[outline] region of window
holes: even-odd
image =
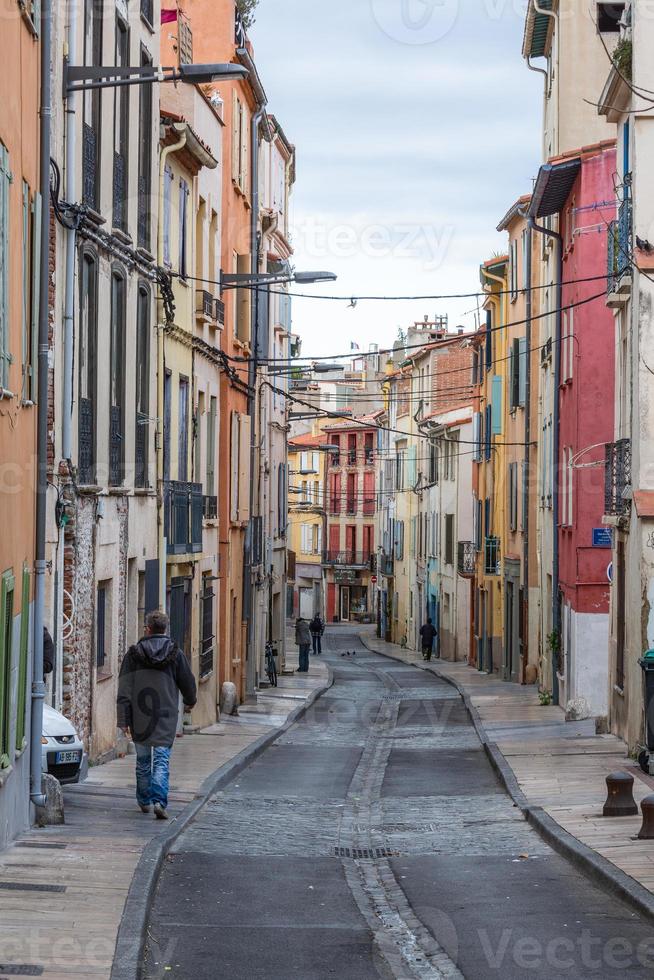
[[[124,232],[127,228],[128,179],[129,121],[129,86],[123,86],[115,90],[114,101],[114,150],[113,173],[113,225]],[[129,26],[118,14],[116,20],[115,65],[119,67],[129,67],[130,61]]]
[[[371,515],[375,513],[375,472],[365,472],[363,479],[363,490],[364,494],[363,505],[363,511],[364,515]]]
[[[184,179],[180,179],[179,188],[179,253],[178,270],[181,278],[186,279],[188,272],[187,264],[188,244],[188,215],[189,185]]]
[[[232,181],[235,187],[246,197],[249,193],[249,122],[246,109],[234,90],[232,105]]]
[[[358,482],[356,473],[349,473],[347,476],[347,497],[346,501],[348,514],[356,514],[358,509],[357,504],[357,484]]]
[[[473,416],[473,445],[472,458],[474,462],[480,462],[482,458],[482,418],[481,413],[475,412]]]
[[[528,280],[529,250],[530,244],[530,234],[528,229],[524,229],[521,236],[522,256],[522,278],[521,276],[522,289],[525,290],[529,288],[530,284]]]
[[[163,437],[164,445],[163,449],[164,463],[164,481],[170,481],[171,469],[171,440],[172,418],[172,373],[168,368],[164,375],[164,426]]]
[[[12,757],[10,742],[11,714],[11,695],[13,648],[14,591],[15,581],[11,573],[7,572],[2,575],[0,587],[0,768],[6,768],[11,765]]]
[[[492,310],[487,310],[486,329],[486,370],[488,373],[492,369],[493,361],[493,344],[492,340],[493,334]]]
[[[178,480],[185,483],[188,479],[188,452],[189,442],[188,438],[189,424],[189,382],[187,378],[180,377],[179,381],[178,404]]]
[[[518,246],[516,240],[511,240],[509,247],[509,269],[510,291],[510,298],[511,302],[515,302],[518,297]]]
[[[126,311],[126,283],[122,270],[116,269],[112,272],[111,285],[110,387],[110,432],[109,461],[109,482],[111,486],[118,486],[122,484],[124,477],[125,383],[125,353],[126,331],[125,323]]]
[[[574,522],[573,507],[573,477],[574,473],[573,464],[573,454],[571,446],[563,448],[563,463],[562,482],[563,486],[562,501],[562,517],[561,522],[563,526],[572,527]]]
[[[625,3],[597,3],[597,26],[599,33],[618,33],[620,29],[620,22],[624,13]]]
[[[28,568],[24,566],[22,579],[19,662],[16,714],[16,730],[15,747],[17,752],[21,752],[26,745],[26,713],[29,648],[30,602],[30,573]]]
[[[445,517],[445,554],[444,556],[445,564],[450,566],[454,564],[454,514],[447,514]]]
[[[108,667],[107,662],[109,655],[111,628],[111,605],[110,601],[112,584],[108,581],[98,583],[96,598],[96,666],[99,673],[108,673]]]
[[[574,307],[568,310],[563,312],[563,332],[562,355],[562,381],[569,382],[573,379],[574,363]]]
[[[365,433],[365,465],[371,465],[374,463],[374,437],[373,433]]]
[[[366,562],[374,553],[374,527],[367,525],[363,529],[363,557]]]
[[[171,222],[173,174],[170,168],[166,165],[164,173],[163,206],[163,253],[164,263],[167,267],[171,267]]]
[[[199,672],[201,680],[207,677],[214,671],[214,643],[215,639],[214,628],[214,601],[215,595],[212,575],[203,575],[202,584],[201,607],[202,607],[201,616],[202,629],[200,655]]]
[[[492,406],[487,404],[485,411],[485,423],[484,427],[485,439],[485,460],[489,462],[491,458],[492,440]]]
[[[518,522],[518,465],[516,461],[509,464],[509,479],[508,483],[509,501],[509,523],[511,531],[516,531]]]
[[[403,560],[404,556],[404,521],[395,521],[395,558],[398,560]]]
[[[485,541],[485,557],[484,566],[485,574],[490,575],[500,575],[500,543],[498,538],[492,537],[487,537]]]
[[[0,142],[0,387],[9,388],[9,368],[11,361],[9,320],[10,314],[9,291],[9,222],[11,174],[9,167],[9,155],[5,146]]]
[[[78,362],[79,396],[78,407],[78,476],[80,484],[92,485],[95,481],[96,378],[97,362],[97,259],[93,251],[85,250],[81,253],[80,268],[80,288]]]
[[[136,427],[135,450],[135,486],[141,488],[149,487],[149,404],[150,364],[150,291],[146,283],[140,282],[138,287],[136,337]]]
[[[208,496],[215,496],[215,470],[216,448],[217,420],[217,398],[213,395],[210,399],[210,406],[207,424],[207,461],[205,491]]]
[[[88,89],[83,94],[83,138],[82,157],[83,163],[82,202],[97,212],[99,208],[101,169],[99,165],[100,155],[101,101],[101,89]],[[89,67],[103,65],[102,53],[103,40],[102,33],[103,19],[102,0],[88,0],[84,5],[84,65]]]
[[[337,515],[340,514],[341,506],[341,473],[332,473],[330,479],[330,510],[333,515]]]
[[[330,440],[330,444],[337,448],[333,452],[330,457],[330,461],[332,466],[340,466],[340,436],[335,434]]]
[[[439,458],[439,452],[437,444],[430,440],[429,447],[429,484],[437,484],[439,477],[439,470],[438,466]]]
[[[31,196],[29,186],[23,181],[23,282],[22,355],[23,371],[22,398],[24,402],[36,402],[38,384],[38,338],[40,295],[40,266],[41,206],[41,196],[37,193]]]
[[[153,95],[153,86],[148,84],[140,84],[139,89],[139,142],[138,175],[138,246],[149,250],[151,231],[152,162],[152,139],[153,117],[152,103]],[[141,67],[152,66],[152,59],[146,50],[142,46],[141,51]]]
[[[357,438],[355,434],[353,434],[348,436],[348,465],[352,466],[357,464]]]
[[[501,435],[503,426],[502,412],[503,408],[503,378],[500,376],[493,376],[492,381],[491,422],[493,435]]]
[[[234,326],[236,338],[243,343],[249,343],[250,339],[251,313],[251,306],[252,290],[248,288],[236,288],[234,292]],[[251,259],[249,254],[238,254],[235,258],[236,272],[240,274],[249,274],[251,270]]]
[[[250,512],[250,477],[251,421],[248,415],[232,412],[231,425],[231,466],[230,495],[231,499],[230,514],[233,523],[241,523],[249,520]],[[285,533],[287,504],[286,493],[286,476],[284,463],[279,465],[278,472],[278,488],[277,505],[280,536]]]

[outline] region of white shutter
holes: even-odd
[[[239,415],[240,429],[239,468],[239,487],[238,502],[239,522],[248,521],[250,517],[250,460],[251,438],[251,421],[248,415],[243,414]]]
[[[230,520],[235,524],[239,519],[238,505],[239,503],[239,455],[240,437],[239,416],[237,412],[232,412],[231,423],[231,446],[230,499]]]
[[[240,186],[240,162],[241,140],[241,105],[235,90],[233,90],[232,95],[232,180],[235,185]]]

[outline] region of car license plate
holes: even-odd
[[[79,763],[81,754],[79,750],[71,750],[69,751],[60,751],[56,753],[55,764]]]

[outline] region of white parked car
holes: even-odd
[[[43,771],[52,775],[62,784],[76,783],[85,778],[87,769],[83,744],[71,722],[62,714],[46,704],[43,709],[42,744],[42,759]]]

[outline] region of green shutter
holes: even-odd
[[[9,155],[5,146],[0,143],[0,386],[7,387],[8,382],[10,354],[9,349],[9,277],[8,273],[9,265],[9,187],[11,178],[9,170]]]
[[[30,606],[29,602],[30,592],[30,574],[28,568],[24,566],[22,580],[21,620],[20,635],[19,669],[18,680],[16,734],[16,751],[21,752],[25,746],[26,721],[25,717],[26,713],[29,639]]]
[[[11,765],[10,751],[11,697],[12,642],[13,632],[13,600],[15,580],[12,574],[7,571],[2,577],[0,588],[0,769],[7,768]]]
[[[23,180],[22,185],[22,248],[23,280],[22,323],[22,345],[21,349],[22,357],[22,384],[21,397],[23,401],[29,399],[30,383],[30,346],[29,342],[30,292],[30,193],[28,184]]]
[[[518,397],[519,405],[524,406],[526,402],[527,365],[527,339],[524,337],[519,339],[519,370]]]
[[[31,373],[32,371],[30,396],[33,403],[38,401],[38,354],[40,302],[40,274],[41,270],[40,249],[42,210],[42,201],[40,193],[36,193],[33,200],[32,207],[32,279],[31,288],[32,292],[31,301]]]
[[[492,381],[492,408],[491,412],[492,426],[492,434],[497,435],[502,433],[502,382],[503,380],[501,376],[493,376]]]
[[[412,445],[409,449],[408,460],[408,483],[409,487],[413,487],[416,483],[417,479],[417,447]]]

